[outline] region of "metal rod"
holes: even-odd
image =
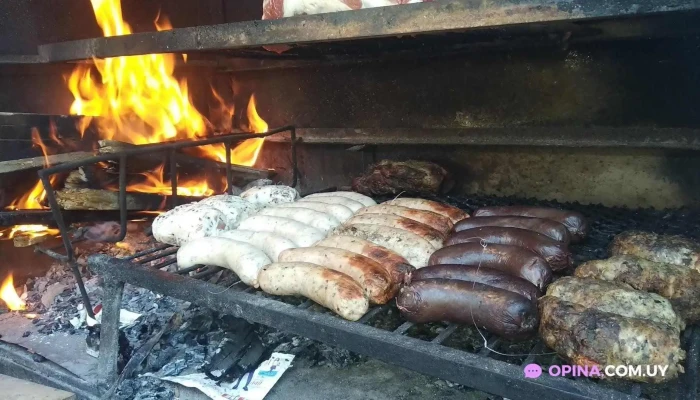
[[[409,329],[416,324],[413,323],[408,321],[406,321],[400,326],[396,329],[395,328],[394,333],[402,335]]]
[[[169,152],[170,168],[171,190],[172,199],[171,200],[171,208],[174,208],[178,206],[178,200],[177,196],[178,196],[177,190],[178,186],[177,165],[177,161],[175,157],[175,150],[171,149]]]
[[[122,155],[119,159],[119,199],[120,221],[120,234],[113,240],[109,240],[112,242],[118,242],[125,239],[127,232],[127,209],[126,192],[127,180],[126,171],[127,159],[126,155]]]
[[[163,250],[168,248],[172,246],[168,244],[162,244],[155,246],[155,247],[123,258],[125,260],[132,260]]]
[[[157,254],[151,255],[142,259],[138,260],[137,262],[141,264],[145,264],[145,263],[163,258],[174,254],[178,252],[178,248],[172,247],[173,248],[168,248]]]
[[[233,182],[231,164],[231,141],[224,141],[226,156],[226,171],[227,189],[227,193],[232,196],[233,192]]]
[[[297,156],[297,152],[296,145],[297,147],[296,127],[290,127],[291,144],[292,170],[292,180],[291,187],[296,187],[298,182],[298,173]]]
[[[432,340],[433,343],[441,344],[442,343],[451,335],[455,332],[459,325],[455,324],[451,324],[446,328],[437,336],[433,339]]]

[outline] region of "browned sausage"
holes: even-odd
[[[549,219],[563,224],[569,231],[571,235],[571,239],[574,243],[582,241],[588,233],[589,227],[587,221],[583,215],[577,212],[556,209],[525,206],[507,206],[503,207],[486,207],[478,209],[474,212],[473,216],[477,217],[488,216],[522,216]]]
[[[544,235],[568,245],[570,241],[570,235],[566,227],[560,223],[549,219],[517,216],[492,216],[490,217],[474,217],[465,219],[455,224],[454,231],[459,232],[470,229],[486,226],[498,226],[524,229],[536,232]]]
[[[525,248],[539,255],[547,261],[553,270],[559,270],[571,266],[573,262],[572,255],[567,246],[544,235],[523,229],[515,228],[487,226],[463,231],[456,233],[449,237],[445,244],[446,246],[463,243],[481,243],[511,245]]]
[[[464,265],[447,264],[449,265],[437,265],[425,267],[411,272],[408,279],[408,283],[428,279],[449,279],[474,282],[494,287],[512,292],[523,296],[535,302],[541,295],[540,290],[531,283],[521,278],[493,268]]]
[[[449,264],[459,264],[494,268],[525,279],[542,290],[548,285],[552,277],[552,270],[545,260],[533,252],[527,249],[510,245],[488,244],[484,247],[479,243],[465,243],[445,247],[434,252],[429,259],[428,265]]]
[[[501,289],[473,282],[443,279],[428,279],[415,282],[409,286],[403,287],[397,299],[397,305],[403,317],[412,322],[421,323],[443,321],[473,325],[508,339],[523,339],[533,336],[537,329],[538,323],[537,306],[531,301],[520,295]]]

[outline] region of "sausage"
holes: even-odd
[[[296,202],[300,196],[297,190],[291,187],[282,185],[269,185],[250,188],[241,194],[241,198],[250,202],[264,207],[286,203]]]
[[[463,220],[454,225],[454,232],[460,232],[465,230],[488,226],[496,226],[525,229],[536,232],[568,245],[571,238],[567,229],[563,224],[549,219],[517,216],[492,216],[490,217],[474,217]]]
[[[426,240],[436,249],[441,248],[445,239],[445,235],[429,226],[407,218],[386,214],[364,214],[362,215],[357,215],[347,221],[346,224],[370,224],[401,229],[415,234]]]
[[[443,279],[427,279],[415,282],[403,288],[397,298],[397,306],[403,317],[412,322],[421,323],[443,321],[477,326],[504,338],[512,340],[525,339],[534,335],[538,325],[537,305],[521,295],[494,287],[472,282]]]
[[[304,197],[306,198],[325,197],[345,197],[352,200],[362,203],[364,207],[371,206],[378,204],[370,197],[359,193],[347,191],[337,191],[335,192],[316,193]]]
[[[536,303],[541,294],[540,290],[531,283],[523,279],[493,268],[464,265],[447,264],[449,265],[436,265],[430,266],[416,270],[410,273],[407,283],[430,279],[447,279],[474,282],[494,287],[518,294]]]
[[[339,204],[330,204],[310,201],[288,203],[279,205],[274,208],[293,208],[310,209],[328,214],[338,219],[341,223],[352,217],[355,213],[349,208]]]
[[[177,251],[177,265],[182,268],[188,268],[197,265],[211,265],[225,268],[233,271],[245,284],[258,288],[258,274],[263,267],[272,263],[271,259],[261,250],[250,244],[220,237],[207,237],[188,242]]]
[[[301,203],[308,201],[324,203],[329,204],[338,204],[343,205],[351,209],[353,213],[364,207],[363,204],[357,201],[350,199],[346,197],[336,196],[329,196],[327,197],[315,197],[309,198],[307,197],[300,200]]]
[[[419,268],[426,266],[430,256],[435,250],[431,244],[421,237],[410,232],[395,228],[366,224],[356,224],[352,225],[344,225],[333,230],[331,235],[344,235],[362,238],[380,246],[385,247],[399,254],[411,263],[412,266]]]
[[[260,209],[259,205],[247,201],[238,196],[228,195],[215,195],[207,198],[197,203],[199,205],[205,205],[215,208],[224,214],[227,222],[226,230],[236,229],[239,225],[241,221],[255,214]]]
[[[571,235],[571,241],[575,243],[582,241],[588,233],[589,227],[586,218],[581,214],[576,212],[551,208],[545,208],[525,206],[507,206],[503,207],[486,207],[478,209],[473,213],[473,217],[492,216],[522,216],[549,219],[563,224],[567,229]]]
[[[152,225],[152,231],[155,239],[160,242],[178,246],[200,238],[210,236],[217,232],[226,228],[227,224],[226,216],[220,211],[210,206],[194,204],[186,204],[174,208],[167,212],[156,217]]]
[[[331,215],[311,209],[295,208],[270,207],[260,211],[257,215],[262,215],[287,218],[306,224],[319,230],[325,233],[342,224],[339,220]]]
[[[448,218],[435,212],[423,210],[419,210],[401,206],[397,206],[384,204],[362,208],[357,213],[357,215],[368,214],[390,214],[411,219],[430,226],[435,229],[445,234],[451,231],[453,227],[452,221]]]
[[[449,218],[453,224],[470,216],[467,213],[456,207],[434,201],[416,198],[398,198],[384,203],[382,204],[401,206],[421,210],[425,210],[434,212]]]
[[[462,243],[480,243],[510,245],[521,247],[528,249],[539,255],[546,260],[554,271],[570,267],[573,263],[572,255],[567,246],[548,237],[538,233],[518,228],[497,227],[488,226],[463,231],[453,234],[445,243],[446,246]]]
[[[485,247],[478,243],[465,243],[445,247],[433,253],[429,260],[429,265],[448,264],[460,264],[493,268],[523,278],[542,290],[552,281],[552,270],[545,260],[530,250],[515,246],[494,244],[487,244]]]
[[[279,262],[308,262],[346,274],[361,286],[372,303],[383,304],[395,296],[399,285],[393,283],[389,274],[382,266],[367,257],[341,249],[315,246],[311,247],[292,249],[282,252],[279,257]]]
[[[275,295],[298,295],[306,297],[331,310],[343,318],[352,321],[360,319],[368,310],[369,304],[361,287],[348,276],[330,269],[309,263],[275,263],[267,266],[260,271],[259,278],[260,288],[267,293]]]
[[[244,220],[240,225],[240,229],[249,230],[257,232],[269,232],[277,234],[290,240],[300,247],[310,246],[327,236],[323,232],[310,226],[288,218],[257,215]]]
[[[385,268],[391,277],[393,283],[398,284],[403,284],[408,274],[414,269],[405,258],[393,251],[360,238],[349,236],[332,236],[318,242],[315,246],[332,247],[342,249],[365,256],[375,261]]]
[[[217,237],[221,237],[243,242],[248,243],[262,250],[274,262],[278,261],[279,254],[285,250],[298,247],[294,242],[284,237],[268,232],[257,232],[246,230],[239,229],[235,230],[219,232],[213,236]]]
[[[649,232],[637,231],[626,231],[621,233],[614,238],[610,249],[611,255],[631,255],[646,259],[651,261],[676,265],[696,270],[700,272],[700,243],[695,242],[684,237],[676,235],[661,235]]]

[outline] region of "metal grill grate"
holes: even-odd
[[[535,380],[523,378],[522,367],[533,362],[548,365],[562,362],[538,340],[514,343],[483,332],[484,337],[473,327],[437,323],[415,324],[402,320],[394,304],[373,307],[358,323],[345,321],[308,300],[271,296],[235,281],[224,288],[203,281],[222,270],[217,267],[176,268],[175,247],[161,245],[121,260],[97,255],[88,264],[106,279],[130,283],[267,325],[339,346],[398,365],[510,398],[527,399],[624,399],[650,395],[656,398],[672,398],[695,399],[697,390],[698,350],[700,343],[700,328],[686,329],[683,342],[688,352],[686,374],[676,381],[662,385],[643,385],[620,382],[601,383],[586,379],[568,379],[543,376]],[[696,239],[700,238],[700,212],[696,210],[634,210],[509,198],[449,196],[436,199],[470,210],[486,205],[530,204],[559,207],[580,211],[590,219],[592,230],[586,242],[572,247],[577,263],[592,259],[605,257],[608,245],[615,234],[632,228],[672,234],[682,234]],[[160,271],[166,267],[173,272]]]

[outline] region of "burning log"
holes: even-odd
[[[119,193],[107,190],[95,189],[62,189],[55,192],[58,204],[63,210],[119,210]],[[133,193],[129,192],[126,196],[126,204],[127,210],[132,210],[137,211],[162,209],[168,199],[168,196],[144,193]],[[181,197],[182,203],[198,200],[200,198],[186,197]]]
[[[0,211],[0,227],[9,227],[19,225],[41,225],[54,226],[55,221],[51,210],[14,210],[12,211]],[[64,210],[62,213],[65,223],[69,224],[79,222],[118,221],[120,217],[119,211],[113,210]],[[128,220],[151,218],[155,217],[159,213],[156,211],[130,211],[126,214]]]
[[[55,165],[84,160],[94,156],[94,154],[89,152],[70,152],[72,153],[67,153],[44,156],[16,160],[4,161],[0,162],[0,174],[5,174],[22,171],[26,171],[34,169],[39,169],[44,167],[47,162],[50,165]]]

